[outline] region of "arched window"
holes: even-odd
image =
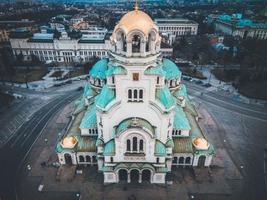
[[[173,157],[172,163],[175,164],[177,164],[177,157]]]
[[[110,157],[110,162],[113,163],[113,157]]]
[[[143,99],[143,90],[139,90],[139,99]]]
[[[179,160],[179,164],[184,164],[184,157],[180,157]]]
[[[84,162],[84,158],[81,154],[79,157],[79,162]]]
[[[143,151],[143,140],[141,139],[139,143],[139,151]]]
[[[158,76],[157,78],[157,83],[158,85],[160,80]]]
[[[138,95],[137,92],[136,88],[134,91],[134,99],[136,100]]]
[[[159,163],[159,158],[157,156],[156,163]]]
[[[131,102],[132,98],[132,90],[130,88],[128,91],[128,98]]]
[[[134,35],[132,41],[132,52],[135,53],[139,53],[140,51],[140,49],[141,39],[139,35]]]
[[[131,142],[128,138],[127,143],[127,151],[131,151]]]
[[[191,157],[187,157],[185,161],[186,164],[190,164],[191,162]]]
[[[86,162],[90,162],[89,163],[91,162],[91,158],[88,154],[86,157]]]
[[[112,83],[114,84],[115,83],[115,79],[113,75],[112,77]]]
[[[137,151],[137,137],[133,137],[133,151]]]

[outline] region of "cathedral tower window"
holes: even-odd
[[[133,151],[137,151],[137,137],[134,137],[133,140]]]
[[[143,140],[142,139],[140,140],[139,149],[141,151],[143,151]]]
[[[157,79],[157,84],[159,84],[160,80],[158,76]]]
[[[128,102],[142,102],[143,100],[143,96],[144,92],[143,89],[128,89]]]

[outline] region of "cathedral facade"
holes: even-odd
[[[82,97],[75,102],[75,109],[72,115],[72,119],[65,134],[59,141],[56,147],[58,157],[60,164],[87,165],[98,165],[98,170],[104,174],[104,183],[116,183],[121,181],[134,182],[148,181],[152,183],[165,183],[167,174],[171,172],[172,166],[197,166],[206,167],[210,165],[214,152],[213,146],[207,141],[198,125],[198,113],[188,97],[185,85],[181,83],[181,72],[174,62],[168,59],[163,59],[160,52],[161,39],[158,28],[147,14],[136,9],[123,16],[116,26],[110,39],[112,47],[108,57],[100,60],[90,69],[88,82],[85,86]]]

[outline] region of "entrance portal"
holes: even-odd
[[[202,155],[202,156],[199,157],[198,162],[198,167],[204,167],[205,165],[205,163],[206,157]]]
[[[119,182],[123,181],[127,181],[127,178],[128,174],[126,170],[124,169],[120,169],[119,172]]]
[[[139,171],[135,169],[134,169],[132,170],[131,170],[130,174],[131,182],[134,183],[138,183],[139,177]]]
[[[150,170],[145,169],[145,170],[142,171],[142,182],[146,182],[150,183],[151,179],[151,174]]]
[[[72,165],[72,158],[70,154],[64,154],[65,162],[65,164],[70,165]]]

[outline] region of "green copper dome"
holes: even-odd
[[[180,78],[182,74],[181,72],[175,63],[168,59],[163,59],[163,69],[166,73],[165,79],[166,78],[168,80],[176,78],[180,77],[178,78]]]
[[[93,66],[89,73],[90,76],[94,78],[105,79],[106,77],[106,73],[108,61],[109,60],[105,58],[103,59],[102,59],[96,62]]]

